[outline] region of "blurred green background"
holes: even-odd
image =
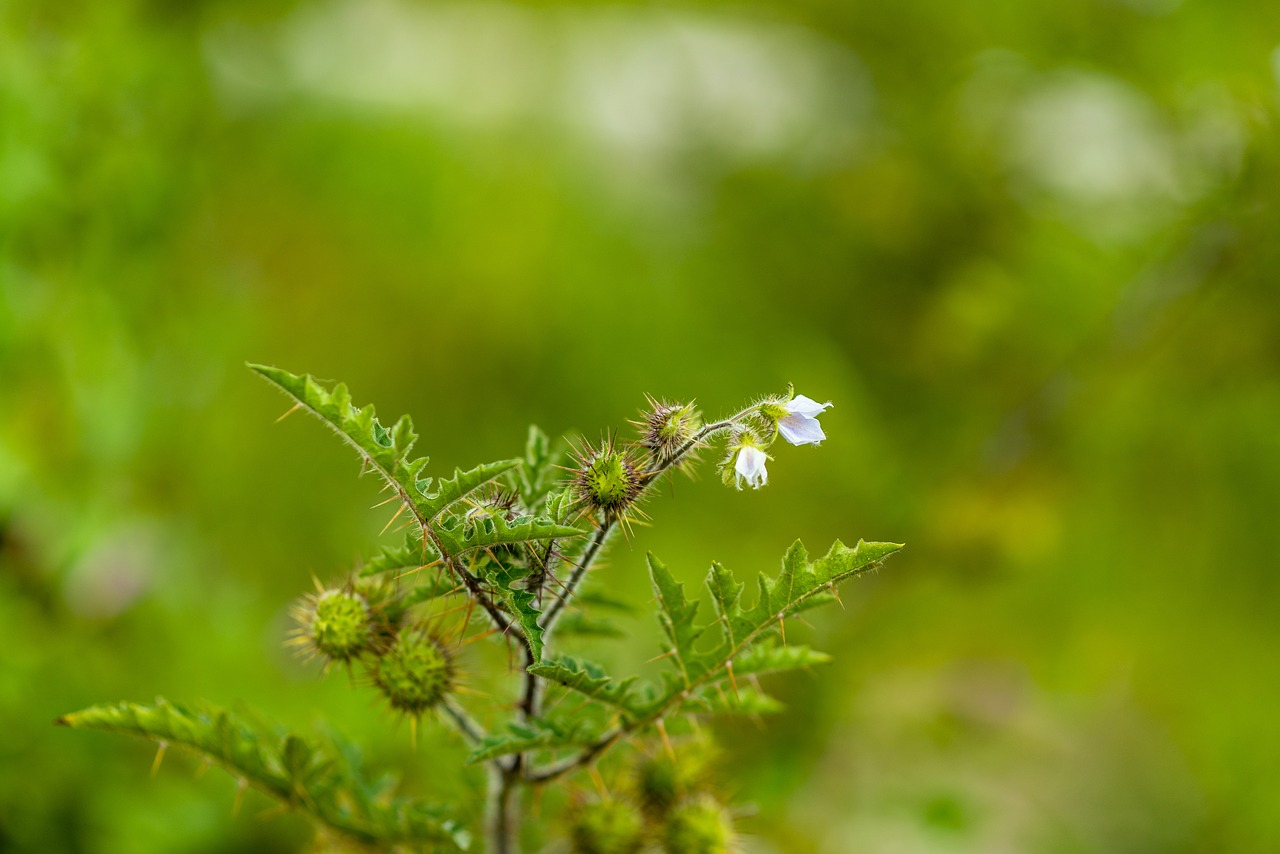
[[[766,726],[722,727],[746,846],[757,852],[1148,852],[1278,850],[1280,505],[1280,148],[1280,4],[1194,0],[1068,0],[1058,3],[813,0],[685,4],[102,1],[0,1],[0,850],[117,852],[299,850],[310,834],[298,817],[263,819],[260,798],[232,819],[233,783],[178,758],[152,779],[144,743],[50,726],[56,715],[100,701],[165,697],[244,703],[295,727],[325,715],[418,790],[474,810],[481,782],[444,772],[463,749],[437,732],[409,755],[407,735],[370,695],[296,661],[282,648],[291,598],[370,552],[386,517],[349,451],[302,417],[273,425],[284,401],[242,367],[247,359],[345,381],[388,416],[411,411],[440,469],[514,454],[529,424],[592,436],[635,415],[645,393],[696,399],[711,416],[784,386],[833,403],[821,449],[778,447],[767,490],[735,494],[709,473],[648,506],[656,524],[614,551],[607,584],[644,602],[643,553],[651,548],[693,582],[715,558],[742,574],[772,567],[797,534],[816,552],[837,537],[906,541],[909,549],[795,633],[838,657],[822,672],[773,681],[790,710]],[[642,615],[626,641],[589,650],[628,667],[656,651],[657,625]]]

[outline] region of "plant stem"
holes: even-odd
[[[519,772],[506,770],[496,763],[490,765],[488,793],[486,811],[486,853],[491,854],[518,854],[520,849],[518,832],[519,814]]]
[[[606,516],[601,522],[589,544],[582,555],[559,597],[555,599],[543,616],[544,646],[548,643],[552,628],[573,597],[578,585],[585,576],[602,549],[606,540],[618,521],[618,516]],[[710,437],[735,425],[739,420],[755,411],[756,407],[752,406],[726,419],[703,427],[667,460],[650,466],[645,472],[645,480],[637,497],[637,501],[658,478],[663,473],[679,463],[690,452]]]
[[[496,761],[491,763],[486,813],[487,850],[496,854],[516,854],[520,848],[517,831],[520,786],[545,782],[584,765],[627,732],[616,729],[583,752],[535,776],[528,774],[525,754],[517,754],[508,766]],[[556,597],[543,616],[544,648],[549,642],[552,628],[574,597],[578,586],[596,560],[620,517],[607,514],[601,521],[560,595]],[[711,437],[732,427],[757,409],[752,406],[726,419],[703,427],[667,460],[653,463],[646,471],[637,499],[664,473],[676,465],[692,451]],[[527,670],[538,661],[526,639],[524,646],[525,658],[524,686],[519,707],[520,720],[528,722],[539,714],[544,681]]]

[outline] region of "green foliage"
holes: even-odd
[[[632,695],[631,689],[636,681],[635,676],[615,681],[598,665],[567,656],[553,661],[545,661],[529,668],[529,672],[562,685],[600,703],[615,707],[628,715],[637,716],[643,712],[643,704]]]
[[[494,734],[482,740],[478,746],[468,757],[468,762],[472,764],[531,751],[556,750],[583,746],[594,740],[596,733],[586,724],[572,724],[545,719],[533,719],[524,723],[508,725],[504,732]]]
[[[383,786],[362,776],[357,756],[345,745],[308,740],[297,735],[263,727],[229,711],[212,706],[183,706],[159,698],[153,706],[128,703],[101,705],[63,716],[56,723],[78,729],[93,729],[139,736],[156,741],[163,747],[174,745],[189,749],[248,784],[357,841],[372,844],[428,844],[466,850],[470,835],[436,811],[411,800],[388,797]]]
[[[421,477],[430,458],[410,456],[418,436],[408,415],[401,416],[389,430],[382,425],[372,404],[357,410],[344,383],[327,390],[309,374],[300,376],[273,367],[250,364],[250,368],[289,395],[301,407],[317,417],[357,450],[365,464],[377,471],[411,511],[432,544],[449,559],[473,549],[581,534],[580,530],[530,518],[512,526],[493,518],[480,525],[452,524],[435,524],[444,511],[521,464],[518,458],[482,464],[465,471],[457,468],[451,478]]]
[[[605,614],[631,611],[626,602],[577,590],[616,525],[628,525],[643,494],[669,468],[684,466],[699,443],[755,419],[758,405],[704,428],[693,406],[657,404],[641,443],[610,437],[579,452],[576,471],[564,478],[565,450],[531,427],[523,459],[482,464],[444,480],[423,475],[429,460],[411,457],[417,436],[407,415],[386,429],[371,406],[356,409],[344,384],[327,389],[311,377],[255,365],[255,370],[341,436],[384,481],[416,523],[400,544],[381,548],[346,584],[306,596],[296,611],[300,624],[295,642],[330,661],[361,667],[392,709],[416,720],[426,712],[455,726],[474,746],[467,762],[487,765],[490,775],[490,843],[498,854],[515,850],[511,792],[588,766],[624,736],[655,724],[672,715],[765,714],[782,708],[754,682],[760,674],[809,667],[829,659],[805,646],[787,646],[780,635],[784,619],[807,608],[835,601],[835,585],[873,569],[901,546],[885,543],[834,544],[826,556],[812,562],[798,542],[789,549],[777,577],[760,574],[754,604],[742,604],[744,585],[717,563],[706,581],[718,619],[698,624],[699,605],[661,562],[648,556],[657,616],[668,643],[665,658],[674,668],[660,687],[612,676],[604,666],[565,655],[542,656],[557,620],[565,634],[616,634]],[[153,708],[125,705],[90,709],[62,719],[68,725],[128,732],[185,745],[225,765],[236,775],[359,840],[378,844],[427,841],[463,846],[466,838],[435,810],[376,799],[334,749],[319,750],[293,735],[266,732],[219,710],[188,710],[162,702]],[[491,635],[499,644],[514,640],[523,656],[522,689],[515,714],[488,732],[454,696],[458,683],[455,657],[476,605],[501,632]],[[672,850],[713,851],[720,815],[687,800],[669,803],[664,835],[649,827]],[[574,840],[579,851],[633,851],[643,843],[640,813],[613,812],[579,824]],[[541,708],[547,685],[586,698],[578,709]],[[412,613],[421,604],[455,595],[465,602],[430,616]],[[595,528],[592,534],[565,522],[572,512]],[[445,629],[439,621],[461,611],[457,626]]]

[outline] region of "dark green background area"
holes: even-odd
[[[643,4],[32,2],[0,1],[0,849],[23,851],[294,851],[309,844],[300,818],[263,818],[260,798],[232,819],[233,782],[178,758],[149,778],[150,751],[138,741],[51,727],[55,716],[99,701],[164,697],[245,704],[294,727],[326,717],[415,790],[474,815],[480,780],[452,773],[465,749],[428,725],[417,748],[369,690],[295,661],[284,648],[290,602],[318,577],[337,577],[373,548],[386,517],[350,452],[301,416],[273,425],[284,401],[242,367],[246,359],[342,381],[386,415],[412,412],[438,472],[519,452],[528,423],[592,438],[635,417],[645,394],[696,400],[711,417],[786,386],[833,404],[821,448],[775,447],[767,490],[734,493],[709,469],[646,506],[655,523],[619,545],[601,574],[611,591],[645,604],[644,552],[651,549],[692,583],[717,559],[743,576],[773,567],[796,535],[817,553],[836,538],[905,541],[909,549],[788,634],[836,655],[832,666],[770,683],[789,709],[763,726],[724,725],[728,777],[750,850],[797,852],[1236,852],[1280,850],[1280,811],[1276,811],[1280,464],[1280,150],[1280,5],[1189,0],[1071,0],[1062,3],[834,2]],[[622,641],[578,644],[583,653],[635,669],[658,651],[657,624],[641,612]]]

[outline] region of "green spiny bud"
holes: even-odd
[[[624,802],[613,800],[606,800],[587,803],[575,808],[571,817],[571,850],[577,854],[632,854],[641,850],[644,837],[644,823],[634,808]]]
[[[667,854],[727,854],[730,850],[733,837],[732,819],[725,808],[707,795],[677,806],[669,815],[664,830],[663,847]]]
[[[667,462],[674,458],[695,436],[700,426],[700,418],[693,404],[674,404],[649,397],[650,410],[644,414],[644,420],[636,425],[641,428],[641,445],[649,450],[658,462]]]
[[[297,640],[315,653],[334,661],[348,661],[368,649],[373,635],[370,609],[365,598],[350,588],[324,590],[305,599],[295,613],[302,627]]]
[[[634,768],[631,787],[634,791],[635,797],[646,814],[657,819],[664,817],[675,805],[690,798],[707,787],[711,781],[709,768],[714,756],[714,747],[707,741],[691,741],[680,745],[674,757],[664,752],[641,758]]]
[[[644,478],[636,462],[625,449],[619,450],[611,439],[602,443],[599,448],[594,448],[588,444],[578,456],[579,467],[573,485],[576,497],[587,505],[613,515],[619,515],[637,498],[643,486]]]
[[[375,683],[394,709],[416,716],[437,705],[452,689],[455,674],[452,658],[440,639],[422,627],[407,627],[401,630],[395,641],[378,660],[373,674]]]

